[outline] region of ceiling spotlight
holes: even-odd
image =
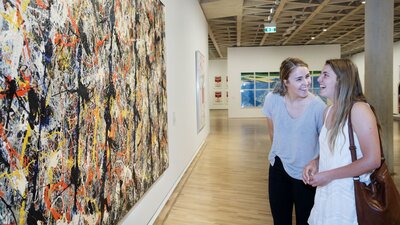
[[[328,30],[325,28],[323,28],[323,32],[326,32]]]
[[[364,0],[362,0],[361,3],[364,4],[367,2]]]
[[[311,37],[312,40],[316,39],[314,38],[316,37]]]

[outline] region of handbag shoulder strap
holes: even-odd
[[[356,149],[357,149],[354,143],[354,137],[353,132],[351,119],[351,115],[352,105],[349,112],[348,119],[348,131],[350,146],[349,144],[349,149],[351,153],[352,162],[356,161],[357,159],[356,153]]]

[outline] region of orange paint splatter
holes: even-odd
[[[20,155],[19,154],[16,150],[12,148],[10,143],[7,138],[7,135],[5,133],[4,128],[2,124],[0,124],[0,135],[2,139],[6,144],[5,146],[7,151],[10,156],[11,160],[10,161],[10,165],[12,168],[16,168],[16,159],[20,159]]]
[[[19,97],[23,96],[29,91],[30,87],[30,77],[24,75],[23,71],[20,70],[21,74],[22,73],[24,81],[18,83],[18,88],[15,93],[12,97]],[[9,81],[10,83],[12,80],[11,76],[7,76],[7,78],[8,82],[6,83],[7,84],[7,88],[2,92],[9,92],[7,91],[11,89],[9,87],[8,84]],[[6,98],[7,94],[0,94],[0,99]]]
[[[18,27],[21,27],[19,26],[23,23],[23,19],[19,9],[19,7],[16,13],[17,19],[17,20]]]
[[[28,40],[26,33],[25,31],[24,33],[24,37],[25,47],[27,51],[28,59],[30,59],[31,52],[29,47]]]
[[[56,191],[61,191],[67,188],[69,186],[64,182],[58,182],[58,183],[51,185],[46,186],[44,195],[44,199],[46,207],[49,209],[52,215],[55,219],[56,220],[58,220],[62,218],[62,216],[60,213],[59,214],[55,208],[51,207],[51,204],[50,197],[53,191],[58,190]]]
[[[92,180],[93,180],[94,174],[92,170],[90,169],[88,172],[87,178],[85,186],[89,186]]]
[[[97,52],[99,47],[103,46],[105,41],[110,37],[110,35],[106,35],[103,39],[98,41],[96,44],[96,52]]]
[[[51,204],[49,196],[49,188],[47,185],[44,192],[44,199],[46,207],[48,208],[55,219],[57,220],[61,218],[61,214],[58,213],[55,209],[51,207]]]
[[[56,32],[54,40],[54,44],[58,45],[62,47],[76,47],[77,44],[79,39],[75,37],[64,35]]]
[[[44,2],[41,0],[37,0],[36,3],[40,8],[47,10],[48,9],[48,5],[47,7]]]
[[[70,9],[68,9],[68,16],[73,27],[77,35],[80,36],[79,30],[77,25],[75,21],[70,12]]]

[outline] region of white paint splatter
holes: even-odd
[[[60,151],[56,152],[51,153],[51,154],[49,158],[49,168],[55,168],[58,164],[60,153]]]
[[[13,78],[17,77],[18,73],[18,69],[19,61],[22,51],[23,47],[23,36],[21,32],[19,31],[13,30],[9,30],[6,32],[1,32],[0,37],[0,49],[2,49],[3,62],[4,61],[9,60],[10,63],[2,63],[1,67],[3,67],[6,76],[10,76]]]
[[[24,194],[27,186],[27,182],[24,171],[22,170],[18,170],[14,172],[14,176],[12,178],[13,183],[16,188],[20,193],[20,194]]]
[[[51,20],[53,25],[56,26],[61,27],[63,28],[67,22],[66,22],[68,18],[68,12],[66,3],[65,2],[67,1],[55,1],[51,6],[51,8],[50,13],[51,11],[50,20]]]

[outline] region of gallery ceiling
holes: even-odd
[[[364,51],[364,17],[365,5],[362,0],[199,0],[201,6],[209,26],[209,59],[227,58],[227,48],[231,47],[274,46],[307,45],[334,44],[341,44],[341,49],[342,57],[344,57]],[[393,36],[395,42],[400,40],[400,0],[394,0],[394,31]],[[276,23],[276,33],[264,33],[264,23]]]

